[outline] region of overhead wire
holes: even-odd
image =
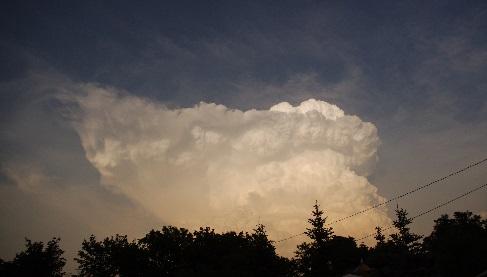
[[[487,158],[482,160],[471,164],[461,169],[451,173],[443,177],[437,179],[431,182],[407,192],[392,198],[362,210],[345,217],[333,221],[325,225],[331,225],[342,221],[361,214],[377,208],[399,199],[428,187],[432,185],[440,182],[466,171],[471,168],[481,164],[487,161]]]
[[[431,186],[432,185],[441,182],[459,174],[469,170],[474,167],[478,166],[487,161],[487,157],[483,159],[472,163],[456,171],[449,173],[449,174],[434,180],[426,184],[417,187],[405,193],[396,196],[387,200],[374,205],[349,215],[330,222],[325,224],[325,226],[329,226],[348,219],[378,208],[391,202],[402,198],[419,191]],[[297,234],[275,241],[275,243],[279,243],[302,235],[306,234],[306,231],[301,233]]]
[[[413,220],[417,218],[425,215],[440,208],[449,204],[457,200],[467,196],[470,194],[475,192],[486,187],[487,187],[487,183],[486,183],[462,194],[456,197],[442,203],[430,209],[420,213],[408,219]],[[357,240],[357,241],[361,241],[372,236],[376,234],[377,233],[371,233],[367,235],[358,239]],[[394,227],[395,226],[391,225],[384,228],[381,228],[382,231],[388,230]]]

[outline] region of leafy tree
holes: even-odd
[[[367,264],[375,268],[371,276],[475,276],[484,270],[487,263],[487,221],[468,211],[454,213],[453,218],[443,215],[436,220],[433,232],[420,243],[421,236],[412,233],[409,227],[412,222],[404,209],[396,208],[396,218],[393,222],[396,231],[387,240],[380,227],[376,227],[376,246],[370,249],[362,243],[358,248],[354,238],[334,235],[332,228],[326,226],[326,217],[316,201],[305,233],[311,241],[298,245],[295,259],[291,261],[276,254],[275,247],[268,237],[264,225],[259,223],[251,233],[237,232],[217,233],[208,226],[192,233],[186,229],[166,226],[159,231],[153,230],[137,241],[128,241],[127,236],[117,235],[99,241],[93,236],[84,241],[76,259],[80,276],[243,276],[341,276],[357,266],[361,258],[365,259]],[[54,238],[46,244],[26,239],[26,249],[18,253],[11,262],[0,260],[0,276],[64,276],[63,269],[65,262],[58,238]]]
[[[342,276],[347,272],[355,268],[363,257],[363,249],[359,249],[354,238],[350,237],[337,236],[335,235],[326,244],[329,254],[329,258],[331,269],[331,276]]]
[[[193,236],[187,229],[170,226],[164,226],[161,231],[156,231],[152,230],[143,238],[139,240],[138,245],[144,251],[147,258],[147,269],[151,274],[161,276],[170,276],[170,275],[183,270],[182,268],[187,262],[188,251],[192,246],[193,240]]]
[[[65,275],[63,268],[66,262],[66,261],[62,256],[64,252],[59,246],[60,238],[52,238],[45,247],[43,242],[33,242],[26,238],[26,249],[17,254],[16,255],[13,261],[9,262],[0,261],[0,276],[51,276],[56,277]]]
[[[289,261],[276,255],[274,246],[268,238],[263,225],[258,225],[253,233],[234,232],[218,233],[208,227],[192,233],[185,229],[169,226],[163,227],[161,231],[151,231],[144,237],[137,242],[129,242],[126,236],[117,235],[98,242],[94,236],[82,243],[82,250],[78,252],[79,276],[220,276],[285,276],[289,268]]]
[[[78,253],[78,258],[74,258],[78,263],[79,276],[144,276],[144,270],[147,266],[144,253],[140,250],[135,242],[128,242],[127,236],[118,234],[114,237],[106,238],[102,241],[97,241],[94,235],[90,236],[89,240],[84,240],[82,244],[82,248]]]
[[[433,231],[424,241],[424,247],[428,254],[431,260],[433,268],[433,275],[438,276],[475,276],[487,268],[487,220],[482,220],[479,215],[475,215],[469,211],[463,212],[455,212],[452,219],[447,215],[443,215],[436,219]]]
[[[233,276],[284,276],[287,264],[285,259],[279,258],[275,252],[275,248],[268,239],[263,225],[258,225],[252,234],[229,232],[218,234],[209,228],[202,228],[194,233],[194,244],[192,249],[191,258],[192,265],[195,271],[202,275]]]

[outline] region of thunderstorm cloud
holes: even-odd
[[[66,98],[77,106],[73,113],[73,124],[80,138],[87,159],[101,175],[101,184],[113,191],[124,195],[166,223],[191,228],[208,225],[220,230],[240,229],[249,230],[259,222],[267,225],[272,239],[278,239],[304,230],[313,204],[318,199],[330,222],[383,201],[376,187],[367,180],[377,159],[377,149],[380,142],[375,126],[343,111],[338,107],[323,101],[311,99],[294,106],[286,102],[279,103],[266,110],[251,109],[243,111],[212,103],[201,103],[190,108],[169,108],[158,102],[91,85],[83,86],[83,94]],[[358,236],[370,233],[374,227],[390,223],[385,209],[379,209],[332,227],[339,233]]]

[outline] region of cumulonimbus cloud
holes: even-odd
[[[167,223],[192,228],[208,225],[220,230],[235,229],[250,229],[258,222],[266,224],[273,239],[304,231],[313,203],[318,200],[330,220],[338,219],[384,200],[366,178],[377,159],[377,149],[380,142],[376,127],[355,116],[347,115],[338,107],[323,101],[310,99],[294,107],[285,101],[265,110],[253,110],[242,111],[211,103],[202,103],[190,108],[170,109],[157,102],[91,86],[84,86],[84,95],[73,97],[79,109],[74,123],[88,159],[101,174],[102,184],[117,192],[122,193]],[[374,226],[383,225],[390,222],[385,210],[379,209],[335,226],[336,232],[358,236],[371,232]]]

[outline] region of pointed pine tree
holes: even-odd
[[[403,248],[409,252],[413,252],[417,251],[420,246],[419,240],[423,237],[410,232],[410,228],[408,226],[412,223],[412,219],[408,218],[408,214],[406,210],[397,208],[395,210],[397,219],[392,222],[394,226],[398,232],[394,234],[391,234],[392,241],[396,247]]]
[[[407,211],[401,208],[397,207],[395,211],[396,213],[396,218],[393,222],[393,226],[397,229],[396,233],[390,235],[390,240],[387,241],[386,246],[385,253],[387,256],[387,260],[384,273],[389,276],[428,276],[427,272],[425,272],[425,263],[424,256],[421,250],[421,245],[420,240],[422,236],[415,234],[411,232],[409,226],[412,222],[412,218],[409,218]]]
[[[331,239],[333,235],[333,231],[331,227],[325,227],[327,217],[323,217],[324,212],[320,208],[318,202],[316,201],[314,207],[313,205],[314,210],[312,212],[312,218],[308,219],[308,221],[311,225],[311,228],[307,228],[307,231],[304,233],[318,246],[320,246],[327,242]]]
[[[295,262],[300,276],[326,276],[331,273],[330,260],[330,254],[327,248],[327,245],[333,237],[333,231],[331,227],[326,227],[326,221],[327,217],[323,217],[324,212],[320,208],[317,200],[313,206],[312,217],[307,220],[311,226],[304,232],[311,240],[311,242],[305,242],[297,246]]]
[[[377,243],[377,246],[381,246],[385,244],[385,236],[382,232],[382,228],[377,226],[375,229],[376,229],[376,235],[375,233],[374,237]]]

